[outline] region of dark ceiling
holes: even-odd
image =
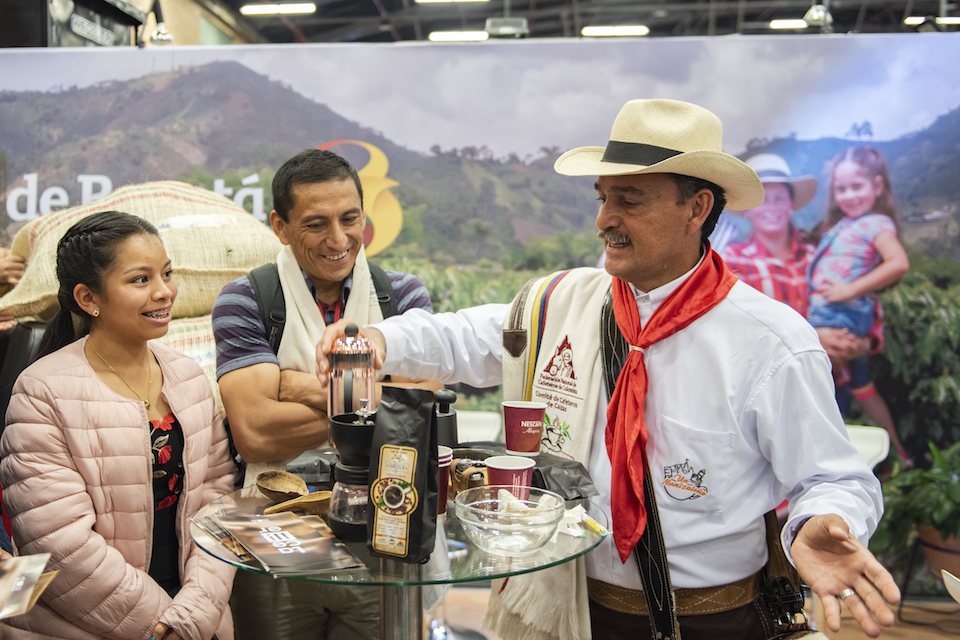
[[[503,17],[526,18],[529,29],[528,38],[578,37],[583,26],[645,23],[654,37],[773,33],[767,26],[772,19],[801,18],[811,4],[811,0],[676,0],[671,2],[627,0],[492,0],[486,2],[419,4],[412,0],[314,0],[318,10],[312,15],[281,17],[245,17],[238,14],[239,7],[260,0],[197,0],[202,4],[226,13],[252,41],[277,43],[294,42],[381,42],[426,40],[431,31],[466,30],[484,30],[486,19]],[[834,0],[827,3],[834,20],[833,32],[891,33],[915,31],[913,27],[903,25],[904,17],[912,15],[938,15],[941,10],[939,0]],[[819,26],[800,31],[779,31],[784,34],[820,32]],[[956,4],[950,4],[949,10],[956,12]],[[953,31],[957,27],[942,27]]]

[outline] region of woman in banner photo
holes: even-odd
[[[843,328],[864,337],[876,322],[879,305],[874,292],[896,283],[909,269],[908,257],[898,239],[899,228],[895,201],[885,160],[880,152],[869,147],[851,147],[838,154],[831,163],[827,211],[823,223],[825,231],[811,260],[808,272],[810,299],[808,321],[819,330],[832,327]],[[832,356],[835,371],[848,369],[853,394],[869,417],[887,430],[892,443],[904,459],[909,462],[886,404],[871,381],[868,356],[864,356],[847,361]]]
[[[52,553],[47,569],[60,571],[30,612],[7,620],[11,637],[104,638],[186,640],[233,639],[233,629],[228,600],[235,570],[205,553],[193,543],[188,530],[189,520],[202,506],[232,489],[235,473],[221,419],[210,386],[199,365],[185,355],[152,340],[166,335],[177,290],[170,262],[154,225],[126,213],[104,212],[85,217],[68,230],[57,246],[60,309],[42,338],[40,358],[20,375],[13,390],[0,447],[0,475],[19,553]]]

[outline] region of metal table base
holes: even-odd
[[[380,597],[381,640],[423,640],[422,588],[418,586],[380,586]],[[418,564],[410,564],[393,559],[381,558],[380,563],[381,576],[396,576],[404,582],[419,582],[422,578],[422,567]]]

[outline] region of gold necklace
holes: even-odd
[[[152,367],[148,364],[148,382],[147,399],[142,398],[136,390],[128,383],[123,378],[103,357],[88,341],[87,343],[104,364],[125,384],[144,405],[145,409],[149,410],[151,404],[149,398],[151,392],[152,382]]]

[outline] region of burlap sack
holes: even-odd
[[[173,318],[191,318],[210,314],[217,293],[230,281],[265,263],[274,261],[281,245],[271,229],[229,200],[212,192],[180,182],[167,181],[124,186],[103,199],[38,218],[22,228],[13,239],[11,253],[27,257],[27,266],[19,284],[0,299],[0,312],[12,313],[16,317],[34,317],[47,322],[58,311],[57,294],[59,284],[56,275],[56,246],[63,234],[78,220],[95,212],[117,210],[142,217],[157,226],[173,266],[179,292],[173,311]]]
[[[215,398],[222,417],[227,416],[220,396],[216,374],[216,347],[212,327],[212,319],[210,315],[200,317],[179,319],[171,321],[167,334],[155,341],[171,347],[189,356],[201,366],[212,387]]]

